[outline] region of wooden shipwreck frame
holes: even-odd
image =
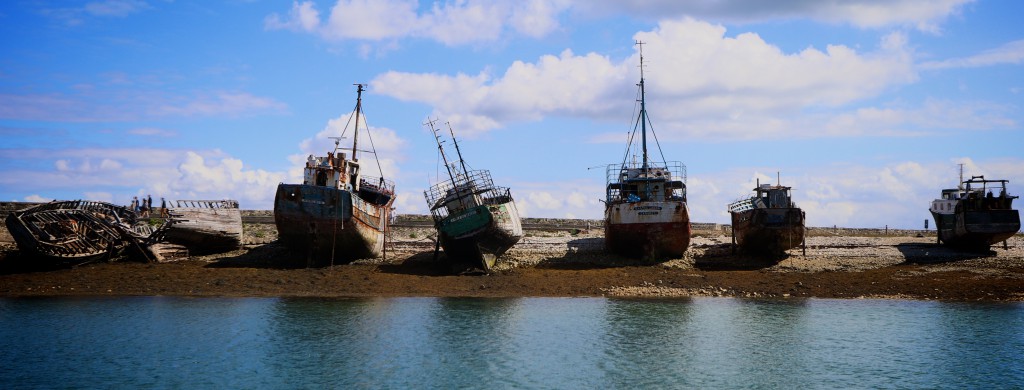
[[[72,200],[68,201],[55,201],[11,212],[5,220],[6,226],[20,249],[29,256],[49,263],[75,265],[118,258],[123,256],[136,257],[150,262],[154,257],[150,247],[161,240],[173,221],[164,221],[158,225],[151,225],[148,219],[142,219],[130,208],[97,201]]]

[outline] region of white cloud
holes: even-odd
[[[247,93],[227,92],[222,91],[211,94],[204,94],[177,104],[170,102],[151,108],[151,113],[160,116],[230,116],[249,115],[256,112],[263,113],[267,112],[282,113],[287,111],[287,105],[271,98],[255,96]]]
[[[691,19],[679,21],[664,21],[653,31],[636,33],[635,38],[646,43],[644,50],[649,112],[655,117],[659,136],[703,136],[713,132],[716,137],[758,138],[796,130],[788,119],[805,110],[839,107],[878,96],[887,89],[917,80],[904,36],[897,34],[886,35],[875,52],[861,53],[847,46],[830,45],[823,51],[810,47],[796,53],[786,53],[751,32],[728,38],[725,27]],[[436,115],[455,119],[461,129],[470,133],[485,131],[516,121],[533,121],[549,116],[568,116],[619,121],[628,115],[639,74],[636,69],[639,62],[638,53],[617,63],[608,57],[592,53],[580,56],[567,49],[557,56],[547,55],[532,63],[516,61],[499,77],[492,77],[490,73],[445,75],[431,73],[385,72],[370,82],[376,90],[400,100],[423,102],[433,106]]]
[[[84,11],[89,14],[97,16],[103,16],[122,17],[150,8],[145,2],[133,0],[106,0],[102,1],[95,1],[87,3],[84,7]]]
[[[494,41],[500,39],[507,29],[522,35],[537,38],[545,36],[558,28],[557,15],[569,5],[564,1],[489,1],[467,0],[433,2],[430,8],[423,8],[414,0],[337,0],[325,20],[321,20],[320,13],[311,1],[294,2],[287,15],[271,14],[264,20],[264,28],[271,30],[282,29],[312,33],[332,42],[347,39],[377,41],[405,38],[427,38],[450,46]]]
[[[23,94],[0,94],[0,119],[60,122],[132,121],[164,117],[196,117],[200,116],[231,117],[286,113],[289,109],[286,104],[269,97],[262,97],[243,92],[213,91],[197,91],[194,96],[171,95],[164,92],[144,91],[112,87],[96,93],[90,87],[67,93]]]
[[[689,1],[657,0],[633,2],[612,0],[585,0],[575,2],[573,8],[578,12],[600,16],[627,14],[642,18],[661,20],[686,16],[737,23],[789,20],[809,20],[830,23],[848,24],[862,28],[884,28],[896,26],[907,26],[934,33],[939,32],[939,24],[951,16],[958,15],[963,6],[975,0],[899,0],[885,1],[863,0],[831,1],[806,0],[788,1],[733,0],[705,1]]]
[[[899,161],[879,166],[836,164],[810,167],[799,171],[781,172],[781,184],[793,187],[794,202],[806,212],[808,226],[819,227],[829,226],[876,228],[921,228],[924,219],[932,218],[927,210],[931,201],[937,197],[941,189],[955,187],[957,183],[957,164],[963,163],[965,175],[985,175],[988,179],[1010,179],[1010,194],[1020,194],[1024,189],[1020,183],[1024,183],[1019,167],[1024,163],[1022,159],[989,160],[978,162],[969,158],[957,158],[946,161]],[[590,219],[603,219],[603,184],[590,181],[570,182],[528,182],[512,183],[511,188],[522,214],[529,217],[570,217]],[[723,171],[708,172],[691,176],[687,182],[688,205],[692,222],[731,223],[726,205],[751,194],[756,182],[776,183],[776,173],[762,167],[739,167]]]
[[[23,201],[28,202],[35,202],[40,203],[49,202],[55,200],[52,198],[48,198],[33,194],[33,195],[24,196]]]
[[[563,202],[559,199],[555,198],[550,192],[544,191],[531,191],[526,193],[526,198],[530,204],[541,210],[554,210],[562,208]]]
[[[732,0],[708,2],[661,0],[630,2],[615,0],[524,0],[483,1],[479,0],[452,0],[435,2],[427,9],[413,0],[337,0],[324,21],[312,1],[294,2],[286,15],[272,14],[265,18],[264,27],[270,30],[282,29],[316,34],[325,39],[335,41],[350,39],[377,41],[410,38],[432,39],[449,46],[498,41],[510,30],[522,36],[542,38],[560,29],[559,17],[567,13],[600,18],[623,17],[661,21],[689,17],[732,23],[760,22],[783,20],[808,20],[876,29],[900,26],[912,27],[925,32],[940,33],[939,25],[951,16],[958,15],[964,5],[974,0],[902,0],[888,1],[860,0],[836,2],[808,0],[777,2],[750,0]]]
[[[846,112],[833,113],[828,115],[809,117],[803,128],[821,128],[821,135],[842,136],[879,135],[920,135],[945,130],[972,131],[980,131],[996,129],[1012,129],[1017,127],[1018,123],[1012,116],[1015,110],[1013,106],[985,102],[965,101],[956,102],[947,100],[927,99],[918,107],[901,107],[897,106],[881,108],[875,107],[861,108]]]
[[[546,182],[518,182],[508,183],[520,213],[522,217],[575,218],[598,219],[603,218],[603,204],[604,184],[589,180],[576,180],[572,181]]]
[[[177,175],[168,185],[171,196],[164,196],[162,191],[161,197],[183,199],[236,199],[247,208],[268,208],[272,206],[273,198],[277,185],[284,180],[284,174],[257,169],[246,169],[242,161],[238,159],[230,158],[208,161],[199,154],[189,151],[183,157],[176,170]]]
[[[166,137],[173,137],[178,134],[174,131],[151,127],[145,127],[141,128],[137,128],[128,130],[128,134],[143,136]]]
[[[70,193],[78,193],[68,197],[127,203],[132,195],[140,196],[149,195],[171,199],[238,199],[243,208],[271,209],[276,185],[285,180],[285,173],[248,168],[242,162],[219,151],[192,151],[153,149],[90,149],[86,148],[55,151],[38,149],[16,150],[0,150],[0,157],[12,161],[48,161],[52,155],[60,155],[60,159],[53,160],[53,169],[11,170],[0,176],[0,188],[26,188],[26,183],[31,183],[31,191]]]
[[[388,128],[372,126],[367,127],[372,120],[361,114],[359,126],[359,138],[356,143],[357,149],[356,157],[360,160],[362,174],[370,176],[383,176],[391,181],[400,174],[398,163],[404,158],[402,151],[408,142],[399,136],[394,130]],[[298,180],[302,179],[301,166],[305,164],[308,155],[322,156],[335,150],[335,142],[338,142],[339,152],[344,153],[350,158],[352,153],[352,138],[354,131],[354,119],[353,112],[329,120],[325,128],[312,137],[302,140],[299,145],[300,153],[289,157],[290,161],[297,167],[289,177]],[[345,137],[339,140],[331,138],[340,136]],[[371,151],[377,152],[375,156]]]
[[[112,203],[115,201],[113,193],[107,192],[84,192],[84,199]]]
[[[822,227],[827,226],[878,228],[886,226],[904,228],[921,228],[923,220],[932,218],[927,210],[931,201],[937,197],[941,189],[955,187],[957,183],[957,164],[964,163],[965,176],[984,175],[988,178],[1008,179],[1013,184],[1024,180],[1019,169],[1024,159],[976,161],[968,158],[957,158],[952,160],[926,162],[904,161],[875,166],[844,164],[811,167],[802,171],[782,172],[781,184],[793,187],[794,200],[806,213],[808,226]],[[724,211],[727,204],[750,193],[756,176],[763,182],[776,182],[774,174],[764,175],[759,168],[734,168],[724,172],[710,172],[690,179],[688,195],[692,221],[729,223],[728,213]],[[1016,195],[1018,185],[1009,191]]]
[[[954,68],[973,68],[1007,64],[1011,64],[1015,65],[1024,63],[1024,40],[1017,40],[1005,44],[997,48],[984,51],[975,55],[963,58],[947,59],[947,60],[926,62],[919,65],[923,69],[934,70]]]

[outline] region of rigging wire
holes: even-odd
[[[366,132],[368,138],[371,144],[371,148],[380,174],[380,178],[383,185],[383,181],[385,177],[379,161],[380,160],[377,155],[371,133],[369,129],[368,123],[367,123],[365,118],[367,113],[363,109],[363,119],[365,127],[367,131]]]

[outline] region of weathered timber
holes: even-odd
[[[172,242],[181,244],[188,248],[190,253],[199,255],[224,252],[239,249],[242,244],[242,219],[237,200],[177,200],[173,207],[169,208],[168,212],[174,223],[167,233],[167,239]]]
[[[5,225],[20,249],[30,257],[46,263],[75,265],[102,260],[110,260],[126,255],[149,261],[154,257],[149,247],[160,240],[172,222],[167,221],[156,227],[149,225],[148,220],[140,220],[134,211],[126,207],[95,201],[74,200],[70,201],[56,201],[10,212],[5,220]]]

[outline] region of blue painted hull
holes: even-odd
[[[320,186],[297,184],[279,184],[275,198],[274,214],[280,242],[295,252],[306,257],[308,265],[327,265],[347,263],[357,259],[380,257],[384,247],[384,233],[388,213],[387,206],[378,206],[355,196],[349,191]]]

